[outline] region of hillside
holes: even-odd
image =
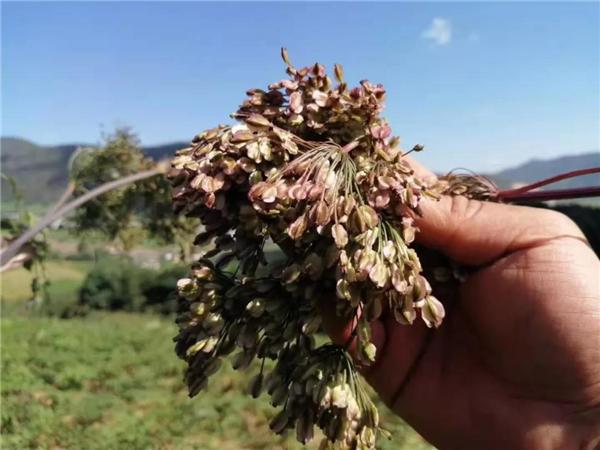
[[[69,144],[57,146],[41,146],[24,139],[8,137],[2,137],[0,141],[2,172],[15,178],[28,203],[48,204],[59,197],[67,182],[67,166],[70,155],[78,147],[86,144]],[[526,183],[549,177],[567,171],[596,166],[600,166],[600,151],[545,160],[532,160],[523,164],[489,175],[503,188],[515,183]],[[185,142],[175,142],[162,145],[144,147],[144,153],[157,160],[169,157],[178,149],[186,146]],[[551,187],[578,187],[592,185],[600,185],[600,175],[591,175],[565,181]],[[12,196],[9,187],[2,182],[2,201],[10,200]]]
[[[34,203],[46,203],[55,199],[60,191],[66,184],[66,169],[69,157],[77,147],[76,145],[63,145],[55,147],[43,147],[26,140],[17,138],[2,138],[0,150],[2,172],[15,178],[27,201]],[[2,184],[2,201],[12,198],[12,192],[3,179]]]
[[[37,204],[48,204],[59,198],[60,194],[67,184],[67,167],[70,156],[77,148],[88,144],[68,144],[56,146],[41,146],[25,139],[10,137],[1,137],[0,142],[0,153],[1,169],[4,174],[14,177],[27,202]],[[149,156],[157,160],[169,157],[179,148],[183,148],[186,144],[176,142],[163,145],[145,147],[144,152]],[[7,183],[3,179],[2,184],[2,201],[8,201],[12,199],[12,193]]]

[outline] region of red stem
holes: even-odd
[[[515,202],[536,201],[542,201],[568,199],[591,197],[600,196],[600,186],[592,186],[594,187],[575,188],[571,189],[553,190],[539,191],[518,193],[509,193],[509,191],[503,191],[499,193],[498,198],[505,201]]]
[[[600,173],[600,166],[592,168],[577,170],[558,175],[548,178],[539,181],[528,185],[513,189],[499,191],[497,195],[497,199],[509,199],[513,200],[516,198],[523,197],[524,194],[534,189],[563,180],[580,176],[596,173]],[[559,198],[574,198],[597,195],[597,193],[587,194],[587,195],[580,189],[564,189],[566,190],[545,191],[548,193],[553,193],[556,195],[576,195],[576,197],[570,196]],[[590,190],[591,189],[593,193],[594,188],[584,188]],[[547,194],[546,199],[552,199]],[[573,193],[577,191],[575,194],[568,194],[569,192]]]

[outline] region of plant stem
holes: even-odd
[[[496,198],[502,200],[519,201],[519,199],[537,199],[541,195],[540,199],[550,200],[553,199],[578,198],[598,195],[597,191],[598,187],[582,188],[546,191],[544,195],[540,192],[533,193],[529,192],[540,187],[558,182],[567,179],[596,173],[600,173],[600,167],[594,167],[592,168],[577,170],[561,174],[548,178],[539,181],[528,185],[513,189],[499,191]]]
[[[508,201],[512,203],[556,200],[567,199],[582,198],[600,196],[600,186],[593,186],[595,187],[575,188],[571,189],[553,190],[539,191],[518,193],[500,196],[498,198],[504,201]]]

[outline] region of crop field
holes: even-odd
[[[273,435],[267,428],[274,411],[265,395],[256,400],[242,393],[253,371],[237,373],[227,363],[212,379],[207,390],[192,400],[188,398],[182,379],[183,363],[174,356],[172,338],[177,333],[172,318],[146,313],[120,313],[96,312],[82,318],[60,319],[28,313],[23,306],[28,287],[28,273],[13,270],[2,278],[3,315],[1,324],[2,340],[2,370],[1,374],[2,412],[1,428],[3,449],[220,449],[301,449],[292,433],[283,438]],[[60,301],[57,296],[73,299],[90,263],[52,261],[47,269],[54,283],[51,292],[53,301]],[[407,426],[381,406],[385,425],[393,434],[393,441],[381,441],[381,449],[421,449],[432,448]],[[317,439],[307,448],[318,448]]]

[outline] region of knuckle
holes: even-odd
[[[574,236],[579,237],[583,236],[582,232],[575,222],[566,215],[560,212],[553,210],[544,210],[544,214],[545,216],[544,221],[553,232],[555,235]]]
[[[484,203],[475,200],[471,200],[463,196],[451,196],[450,199],[449,215],[445,224],[447,238],[442,250],[452,243],[456,244],[464,235],[463,231],[473,219],[481,213]]]
[[[484,203],[476,200],[472,200],[462,196],[452,196],[450,212],[452,217],[457,224],[467,222],[479,215],[484,206]]]

